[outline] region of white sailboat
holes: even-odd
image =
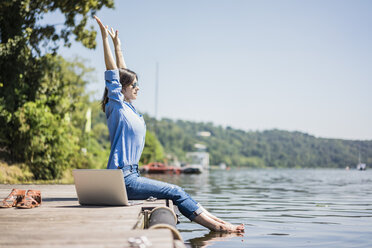
[[[365,163],[361,163],[361,159],[360,152],[359,153],[359,161],[356,167],[357,170],[366,170],[366,164]]]

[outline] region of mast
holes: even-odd
[[[160,63],[156,62],[156,73],[155,78],[156,76],[155,85],[155,114],[154,119],[155,117],[154,124],[154,135],[156,139],[157,137],[157,129],[158,111],[158,97],[159,79],[159,64]],[[156,153],[156,145],[154,145],[154,149],[153,154],[154,158],[154,162],[157,162]]]
[[[158,94],[159,78],[159,64],[160,63],[156,62],[156,74],[155,91],[155,118],[157,121],[158,117]]]

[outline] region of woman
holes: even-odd
[[[138,176],[138,164],[145,142],[146,126],[143,118],[131,103],[137,98],[139,88],[137,80],[137,75],[126,67],[121,48],[121,44],[118,35],[118,31],[108,30],[108,27],[103,25],[99,18],[94,16],[100,28],[103,41],[104,55],[106,67],[105,77],[106,85],[104,96],[102,102],[102,108],[106,115],[109,130],[111,145],[111,150],[107,168],[110,169],[122,169],[124,174],[128,198],[132,200],[143,200],[152,196],[161,199],[171,199],[175,205],[179,208],[180,212],[192,221],[194,221],[214,231],[227,232],[244,232],[244,224],[236,226],[222,220],[214,216],[206,210],[189,196],[183,189],[178,186]],[[115,63],[109,46],[108,35],[110,35],[114,43],[116,59]]]

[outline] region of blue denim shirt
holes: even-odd
[[[105,83],[108,90],[108,96],[109,100],[105,107],[105,109],[111,144],[111,150],[107,167],[107,169],[113,169],[122,168],[126,165],[138,164],[145,144],[146,126],[143,118],[130,103],[124,101],[124,96],[122,93],[122,86],[119,81],[119,70],[109,70],[105,72]]]

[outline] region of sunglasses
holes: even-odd
[[[130,85],[134,88],[139,87],[139,86],[138,82],[136,82]]]

